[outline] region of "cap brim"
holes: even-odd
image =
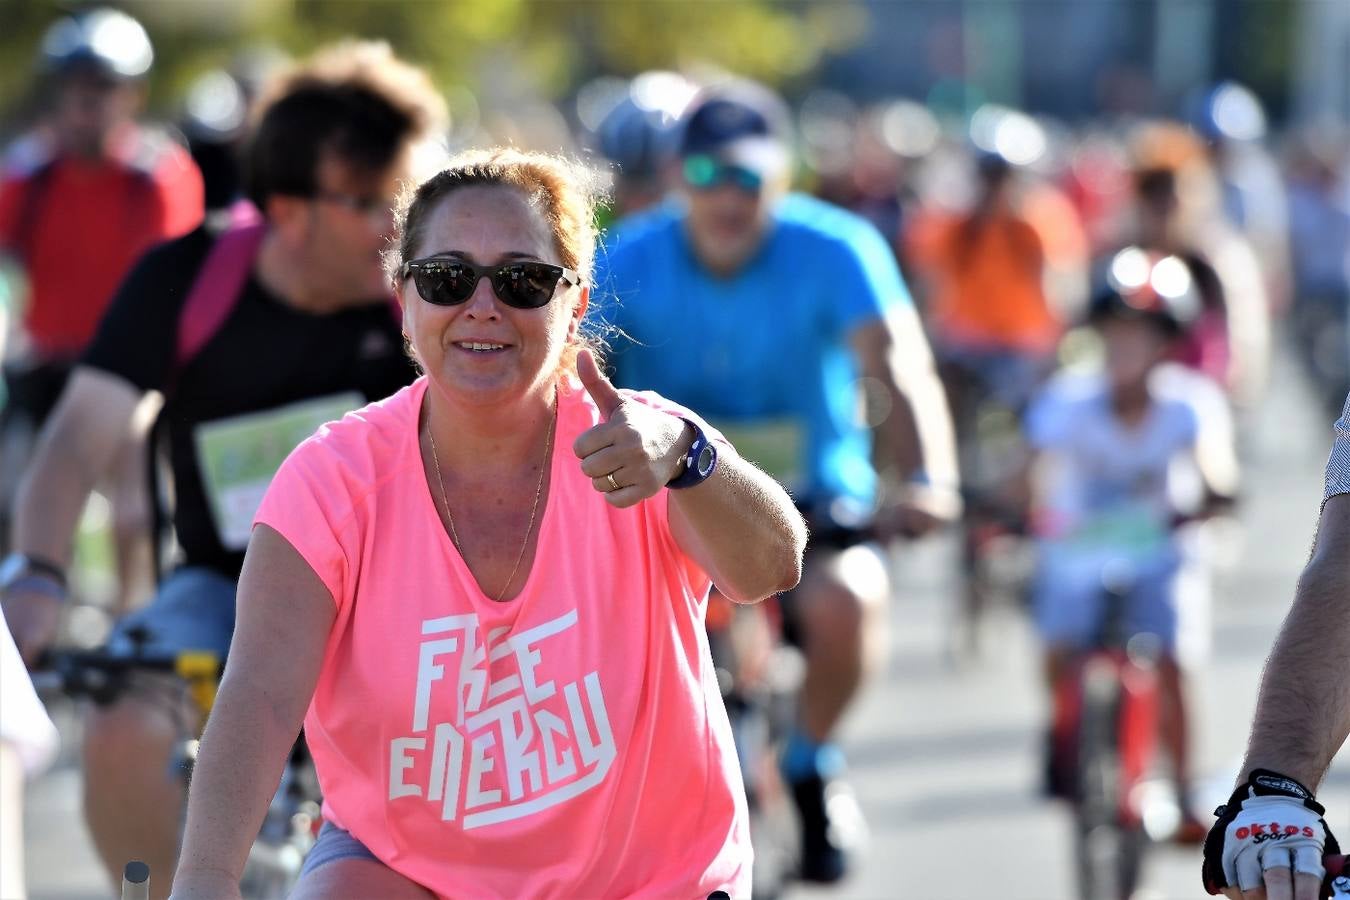
[[[778,141],[770,138],[756,136],[743,138],[725,144],[711,151],[707,154],[720,162],[741,167],[765,177],[776,175],[786,170],[788,166],[788,156],[786,148]]]

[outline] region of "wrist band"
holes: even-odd
[[[6,593],[10,593],[20,590],[25,590],[45,594],[61,601],[67,599],[68,594],[64,579],[57,578],[47,572],[31,572],[16,579],[5,588]]]

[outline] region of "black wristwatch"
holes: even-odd
[[[718,456],[716,446],[707,437],[697,423],[682,418],[694,431],[694,439],[680,464],[680,471],[666,484],[669,489],[683,489],[693,487],[707,480],[715,470]]]
[[[6,557],[0,564],[0,590],[7,590],[18,582],[30,579],[40,579],[52,583],[63,592],[68,585],[64,569],[55,563],[33,555],[16,552]]]

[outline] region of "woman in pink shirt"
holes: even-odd
[[[590,173],[552,157],[499,150],[468,155],[417,188],[404,204],[387,266],[403,307],[407,342],[425,374],[413,386],[325,427],[294,452],[276,477],[259,512],[239,587],[237,633],[194,776],[175,897],[238,897],[238,877],[302,718],[325,796],[325,825],[294,897],[695,897],[749,895],[751,853],[741,778],[702,623],[710,583],[738,601],[751,602],[797,583],[806,532],[787,495],[694,414],[652,394],[617,391],[602,375],[582,332],[596,238]]]

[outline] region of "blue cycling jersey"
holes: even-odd
[[[746,456],[780,479],[801,501],[828,502],[843,498],[871,507],[876,487],[869,432],[861,414],[858,366],[848,340],[855,329],[883,318],[895,305],[912,303],[888,244],[868,222],[846,211],[813,198],[793,194],[777,205],[766,241],[743,269],[730,277],[717,277],[697,262],[685,230],[683,209],[672,204],[621,223],[597,261],[596,298],[602,317],[625,333],[612,341],[619,385],[655,391],[704,415]]]

